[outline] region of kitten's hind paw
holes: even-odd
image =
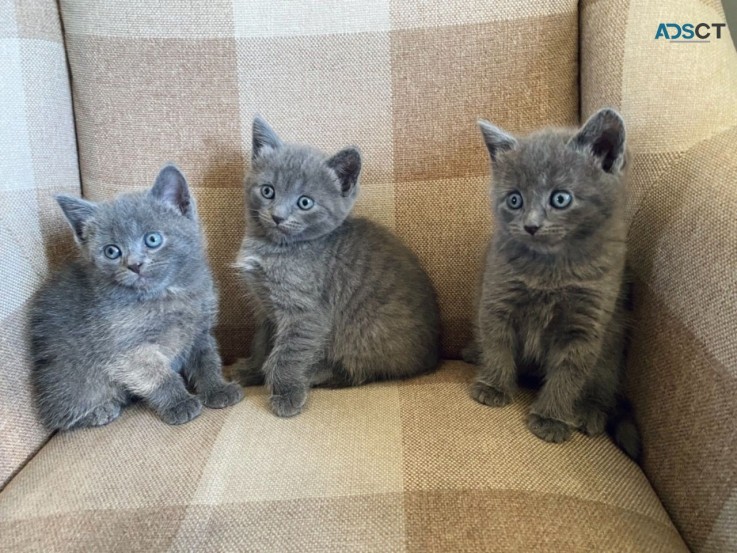
[[[532,413],[528,417],[528,427],[533,434],[542,439],[548,442],[559,443],[566,441],[571,437],[573,429],[564,422],[548,418]]]
[[[74,425],[80,427],[92,427],[103,426],[113,421],[119,417],[121,413],[121,404],[112,402],[110,403],[102,404],[94,409]]]
[[[271,396],[270,401],[272,410],[278,417],[291,417],[300,413],[307,399],[307,392],[304,390],[297,390],[284,394]]]
[[[245,387],[263,385],[265,380],[261,367],[254,366],[253,358],[249,357],[250,358],[240,359],[232,366],[233,375],[237,378],[241,385]]]
[[[579,427],[583,433],[589,436],[595,436],[604,432],[607,420],[607,414],[603,411],[601,409],[591,408],[580,414]]]
[[[509,404],[512,400],[512,395],[482,382],[477,381],[472,386],[470,390],[471,397],[478,402],[491,407],[501,407]]]
[[[242,400],[244,396],[243,390],[239,384],[231,382],[220,387],[208,390],[201,394],[202,401],[205,406],[212,409],[219,409],[236,404]]]
[[[479,365],[480,363],[480,352],[478,347],[475,342],[471,342],[465,347],[461,351],[461,358],[466,362],[470,364]]]
[[[201,412],[202,404],[198,398],[191,396],[170,407],[160,411],[159,415],[164,422],[171,425],[177,425],[186,423],[197,417]]]

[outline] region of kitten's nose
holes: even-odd
[[[539,229],[540,227],[536,225],[525,225],[524,227],[525,231],[529,233],[530,235],[534,235]]]
[[[284,218],[274,214],[272,214],[272,218],[275,223],[276,224],[278,225],[285,220]]]
[[[141,268],[143,264],[141,263],[136,263],[128,265],[128,269],[137,274],[139,274]]]

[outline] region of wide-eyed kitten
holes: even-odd
[[[72,229],[81,254],[78,259],[51,277],[35,297],[31,314],[32,353],[34,365],[32,377],[41,420],[50,430],[105,425],[119,416],[121,409],[133,399],[141,398],[168,424],[182,424],[199,415],[202,403],[211,408],[222,408],[242,400],[240,385],[225,382],[221,373],[221,362],[212,330],[217,315],[217,296],[205,255],[195,205],[183,174],[173,165],[163,167],[152,189],[146,192],[123,195],[110,202],[96,203],[64,196],[56,197]],[[191,384],[197,395],[188,392],[185,381]]]
[[[496,228],[486,258],[476,329],[475,347],[466,352],[467,359],[481,364],[470,394],[478,401],[492,407],[510,403],[519,377],[528,377],[543,384],[529,415],[528,426],[535,435],[552,443],[567,440],[575,428],[594,436],[608,427],[618,444],[633,458],[639,457],[640,439],[620,390],[624,363],[626,315],[625,252],[626,225],[623,217],[625,150],[625,129],[623,119],[612,109],[603,109],[590,118],[580,130],[548,129],[517,139],[484,121],[479,122],[491,159],[493,171],[492,203]]]
[[[336,387],[362,384],[373,380],[406,377],[430,371],[438,361],[439,319],[437,302],[431,282],[414,255],[388,230],[364,218],[348,218],[358,194],[361,159],[358,150],[349,147],[330,157],[307,147],[283,143],[263,120],[256,118],[253,123],[252,169],[246,180],[247,229],[237,263],[243,273],[256,308],[258,324],[250,356],[242,370],[242,382],[247,385],[266,381],[273,411],[280,416],[294,416],[302,410],[310,386]]]

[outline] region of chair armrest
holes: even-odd
[[[629,260],[635,276],[635,316],[627,379],[644,440],[644,469],[690,547],[696,552],[721,551],[734,547],[737,533],[737,305],[737,57],[728,29],[712,30],[709,42],[694,44],[655,39],[659,23],[724,23],[720,2],[643,0],[624,2],[583,2],[581,17],[581,91],[583,118],[604,104],[620,108],[626,120],[632,159],[629,177]]]

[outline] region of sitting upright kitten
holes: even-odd
[[[349,386],[379,379],[408,377],[433,370],[438,360],[439,315],[433,286],[414,255],[392,233],[368,220],[347,218],[357,197],[361,159],[358,151],[349,147],[329,158],[307,147],[282,143],[267,123],[257,118],[253,122],[252,169],[246,181],[247,231],[238,260],[257,310],[258,327],[242,377],[244,385],[265,381],[270,391],[272,409],[279,417],[298,415],[306,401],[309,386]]]
[[[480,369],[471,393],[475,400],[490,406],[503,406],[511,401],[518,375],[544,382],[529,416],[529,429],[546,441],[560,442],[569,438],[574,428],[591,435],[601,433],[608,425],[619,445],[634,459],[640,452],[639,434],[631,419],[623,418],[626,402],[619,395],[624,361],[626,285],[624,280],[626,227],[623,217],[625,149],[625,124],[617,112],[606,108],[593,115],[580,130],[547,129],[518,140],[486,122],[479,122],[493,165],[492,200],[496,225],[486,261],[476,328],[476,353],[467,350],[467,360],[480,362]]]
[[[34,364],[32,377],[41,418],[46,427],[59,430],[107,424],[119,416],[122,407],[134,398],[142,398],[168,424],[186,423],[201,413],[201,401],[210,408],[222,408],[242,400],[242,390],[237,384],[225,382],[221,374],[221,361],[211,332],[217,313],[217,297],[205,255],[194,202],[182,173],[172,165],[163,167],[151,191],[121,196],[111,202],[96,204],[80,199],[62,196],[56,197],[72,229],[81,254],[80,258],[55,275],[39,290],[31,310],[32,353]],[[185,386],[185,379],[193,385],[198,397],[191,395]]]

